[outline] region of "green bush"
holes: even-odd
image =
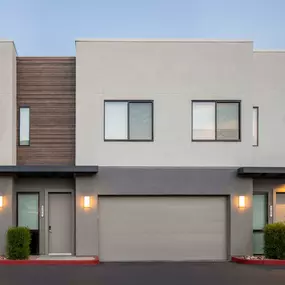
[[[12,227],[8,229],[7,234],[7,251],[6,249],[7,258],[13,260],[21,260],[28,259],[30,254],[30,249],[31,235],[29,229],[24,227]]]
[[[266,225],[264,229],[264,249],[265,257],[271,259],[285,259],[285,223],[281,222],[277,222],[279,223],[270,224]]]

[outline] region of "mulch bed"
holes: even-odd
[[[285,260],[269,259],[267,259],[263,256],[240,256],[236,257],[232,257],[232,261],[238,263],[243,264],[247,264],[264,265],[285,265]]]

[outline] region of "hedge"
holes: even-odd
[[[266,258],[273,259],[285,259],[285,223],[281,222],[270,224],[269,224],[265,226],[264,231],[264,253]]]
[[[7,234],[7,245],[6,254],[8,259],[15,260],[24,260],[29,258],[30,252],[30,248],[31,236],[30,231],[28,228],[22,227],[12,227],[8,229]]]

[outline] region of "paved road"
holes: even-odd
[[[131,284],[138,285],[185,285],[238,285],[257,285],[270,284],[274,285],[285,284],[285,267],[281,268],[263,267],[233,264],[235,263],[107,263],[94,266],[43,266],[37,265],[31,266],[27,265],[15,266],[7,266],[0,265],[0,284],[3,285],[34,285],[38,284],[43,285],[50,284],[54,285],[58,284],[63,285],[65,284],[72,285],[78,284],[83,285],[87,285],[91,284],[96,285],[127,285]]]

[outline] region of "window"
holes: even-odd
[[[26,146],[30,144],[30,109],[27,107],[20,107],[20,116],[19,135],[19,144],[22,146]]]
[[[38,193],[32,194],[25,193],[23,194],[18,193],[18,206],[17,213],[18,211],[17,224],[18,226],[27,227],[32,230],[38,230]]]
[[[253,107],[253,146],[258,146],[258,139],[259,131],[258,133],[259,125],[259,121],[258,123],[259,117],[259,108],[257,107]]]
[[[263,248],[264,246],[264,233],[263,231],[264,227],[267,223],[267,209],[268,205],[267,198],[267,194],[254,194],[253,197],[253,253],[256,254],[263,254],[264,252]]]
[[[192,101],[192,141],[240,141],[240,101]]]
[[[105,101],[105,124],[104,128],[106,141],[153,141],[153,101]]]

